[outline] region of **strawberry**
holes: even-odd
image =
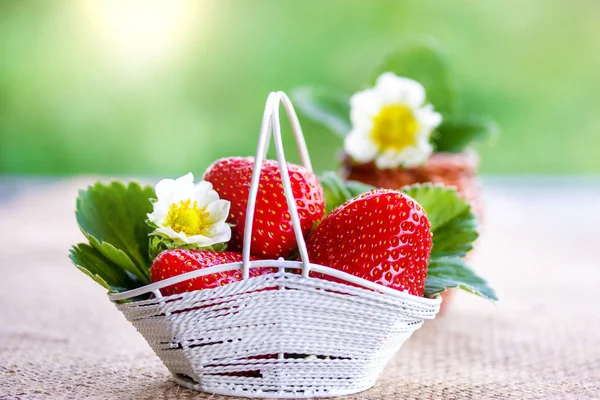
[[[151,277],[151,282],[156,282],[185,273],[227,263],[238,262],[242,262],[242,254],[234,252],[216,252],[205,250],[172,249],[164,251],[155,258],[150,269]],[[161,290],[164,295],[170,295],[179,293],[218,287],[234,282],[238,281],[242,279],[242,272],[238,270],[232,270],[187,280],[177,284],[169,286]],[[274,272],[272,268],[250,269],[250,277],[252,277]]]
[[[308,243],[308,254],[311,262],[331,267],[379,284],[415,295],[422,296],[429,257],[432,246],[432,238],[429,221],[422,207],[407,195],[397,191],[381,189],[369,192],[350,200],[333,211],[324,219],[311,236]]]
[[[288,258],[298,249],[282,184],[278,162],[266,159],[261,170],[261,176],[253,223],[251,253],[264,259]],[[205,172],[204,180],[210,182],[221,198],[231,201],[230,215],[227,221],[232,224],[232,237],[228,245],[229,250],[242,251],[247,202],[253,169],[254,157],[235,157],[218,160]],[[317,178],[313,173],[298,165],[288,164],[291,185],[301,223],[303,233],[305,237],[309,234],[313,227],[324,215],[324,197],[323,190]]]

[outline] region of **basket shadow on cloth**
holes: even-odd
[[[210,393],[248,397],[275,398],[324,397],[356,393],[372,387],[381,371],[408,337],[422,325],[425,319],[433,319],[439,310],[441,298],[428,299],[397,291],[325,266],[310,263],[291,188],[282,144],[279,120],[279,103],[283,103],[291,123],[303,164],[310,169],[310,162],[298,121],[290,101],[283,92],[269,94],[263,119],[248,202],[243,262],[220,265],[187,273],[126,292],[108,295],[117,307],[142,335],[172,374],[176,382],[186,387]],[[250,236],[261,168],[268,146],[272,128],[283,184],[302,261],[266,260],[250,261]],[[162,297],[160,289],[179,282],[228,270],[242,270],[243,280],[225,286]],[[249,278],[249,268],[272,268],[274,273]],[[344,280],[347,284],[310,277],[310,271]]]

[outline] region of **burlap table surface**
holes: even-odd
[[[496,304],[464,294],[456,297],[447,314],[427,323],[403,346],[373,389],[346,399],[600,399],[600,314],[596,294],[600,286],[600,190],[587,185],[513,184],[486,184],[487,222],[475,259],[476,267],[493,282],[502,300]],[[29,185],[4,198],[0,208],[0,399],[221,399],[225,397],[199,393],[180,387],[171,381],[168,372],[143,339],[107,299],[104,290],[70,265],[67,256],[69,246],[82,238],[72,215],[76,190],[90,180],[80,179],[49,184]]]

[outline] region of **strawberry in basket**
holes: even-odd
[[[397,290],[428,297],[452,287],[459,287],[488,298],[496,298],[487,283],[468,268],[463,259],[477,236],[475,218],[468,204],[452,189],[429,184],[408,186],[399,192],[381,190],[373,192],[374,188],[357,182],[345,181],[333,174],[324,174],[320,180],[303,168],[290,165],[291,181],[305,235],[323,214],[324,197],[329,214],[307,239],[310,262],[334,268]],[[78,268],[110,291],[120,292],[188,272],[242,260],[240,249],[243,232],[240,225],[244,223],[247,200],[229,189],[230,185],[247,195],[251,159],[236,159],[218,161],[206,172],[207,178],[215,181],[215,187],[208,181],[194,182],[191,173],[176,180],[162,180],[155,189],[132,183],[127,186],[117,182],[106,185],[99,183],[81,192],[77,204],[77,220],[89,243],[76,245],[71,251],[71,258]],[[271,257],[294,253],[297,249],[287,212],[287,206],[274,161],[267,161],[263,171],[254,220],[253,251],[264,251]],[[210,288],[240,280],[242,275],[236,270],[168,287],[164,293],[169,294]],[[250,277],[276,272],[274,268],[250,268]],[[267,204],[286,211],[274,214]],[[336,280],[314,272],[311,276]],[[222,198],[217,190],[230,197],[231,201]],[[268,253],[274,247],[283,253]]]
[[[161,252],[154,260],[150,269],[151,281],[156,282],[189,272],[199,270],[218,265],[238,262],[242,262],[242,254],[238,252],[231,252],[227,251],[219,252],[204,250],[173,249]],[[242,279],[242,273],[238,270],[230,270],[195,278],[166,287],[162,291],[163,294],[168,295],[199,290],[214,288],[238,281]],[[263,268],[259,269],[250,269],[250,277],[258,276],[275,272],[273,268]],[[250,259],[255,260],[255,256]]]
[[[427,265],[432,245],[430,223],[422,207],[407,195],[397,191],[381,189],[363,194],[338,207],[325,218],[312,234],[308,243],[308,252],[311,262],[328,266],[373,282],[422,297],[427,273]]]
[[[251,253],[262,258],[269,259],[286,258],[296,252],[297,246],[287,203],[282,184],[278,161],[265,160],[262,167],[253,223]],[[242,250],[247,204],[254,163],[254,157],[232,157],[216,161],[204,174],[204,179],[211,183],[221,198],[230,201],[231,207],[228,222],[232,224],[232,237],[228,248],[237,251]],[[315,175],[304,167],[288,163],[291,186],[298,211],[303,233],[306,237],[316,223],[323,217],[325,208],[323,190],[319,181]]]
[[[343,180],[335,173],[327,172],[322,175],[320,180],[324,189],[328,214],[317,227],[307,242],[310,262],[333,268],[372,282],[414,295],[429,297],[442,292],[449,288],[460,288],[489,299],[496,299],[495,291],[466,264],[464,259],[478,235],[476,218],[469,204],[461,198],[454,188],[430,184],[417,184],[397,190],[377,189],[361,182]],[[311,273],[311,276],[334,281],[340,280],[321,273]]]

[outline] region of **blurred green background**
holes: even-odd
[[[51,1],[0,0],[0,174],[67,175],[83,173],[171,176],[191,171],[199,173],[217,157],[253,154],[265,98],[269,90],[287,90],[310,83],[330,85],[352,92],[363,87],[382,58],[403,43],[416,38],[433,37],[445,47],[459,81],[465,109],[495,117],[503,131],[498,140],[477,146],[482,156],[482,172],[497,174],[591,174],[600,172],[600,2],[596,0],[414,1],[318,0],[197,0],[183,1],[97,0]],[[335,152],[341,140],[316,125],[302,121],[316,170],[336,168]]]

